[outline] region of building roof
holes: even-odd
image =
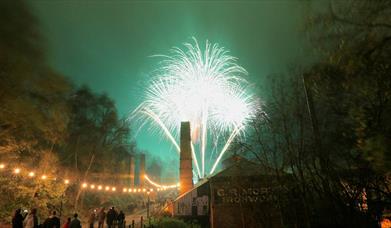
[[[222,170],[210,176],[204,178],[200,180],[196,183],[192,189],[186,192],[179,196],[178,196],[176,200],[182,197],[197,188],[205,184],[214,179],[222,178],[227,177],[244,177],[257,176],[272,175],[274,174],[272,168],[263,166],[255,162],[249,160],[241,156],[235,155],[230,157],[223,161],[223,166],[226,166]]]
[[[257,176],[268,175],[273,174],[271,168],[263,166],[257,163],[251,161],[245,158],[240,156],[234,155],[224,161],[226,167],[224,169],[217,173],[209,177],[208,179],[211,179],[219,177],[228,177],[253,176]]]

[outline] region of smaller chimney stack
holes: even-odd
[[[135,177],[135,160],[133,155],[131,155],[130,158],[130,181],[129,185],[130,187],[134,187]]]
[[[143,187],[145,183],[144,184],[145,176],[145,154],[141,154],[140,157],[140,164],[139,181],[139,186],[142,187]]]

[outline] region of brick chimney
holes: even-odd
[[[180,168],[179,172],[180,176],[180,181],[179,194],[181,195],[186,192],[192,189],[193,187],[193,177],[192,166],[191,143],[190,122],[181,122],[180,135]]]

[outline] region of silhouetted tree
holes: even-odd
[[[320,47],[319,60],[305,69],[296,69],[283,76],[273,77],[270,86],[271,95],[263,111],[254,121],[247,141],[237,143],[245,148],[248,155],[256,158],[262,163],[275,169],[276,175],[290,175],[294,180],[280,179],[280,185],[288,187],[294,194],[285,199],[286,207],[294,209],[294,199],[305,208],[301,212],[307,226],[345,226],[366,227],[374,223],[373,219],[384,207],[390,207],[387,203],[391,200],[390,189],[391,145],[389,141],[391,134],[391,119],[389,113],[391,109],[391,67],[391,13],[391,5],[389,1],[334,1],[326,11],[316,12],[309,22],[308,32],[316,47]],[[368,203],[368,210],[362,205]],[[367,203],[363,197],[366,193]]]
[[[56,73],[46,64],[42,44],[35,17],[31,14],[29,9],[23,1],[0,1],[0,160],[10,166],[22,162],[26,169],[31,169],[49,176],[57,176],[58,160],[53,149],[64,142],[66,129],[68,120],[66,98],[70,90],[70,84],[60,75]],[[37,206],[43,215],[47,213],[49,209],[59,205],[60,196],[64,193],[65,187],[61,181],[46,182],[40,179],[19,178],[5,173],[0,176],[0,219],[8,219],[15,208]]]

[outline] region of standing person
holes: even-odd
[[[98,214],[98,228],[103,228],[105,219],[106,217],[105,209],[103,206]]]
[[[17,209],[14,214],[12,220],[12,228],[23,228],[23,220],[24,218],[22,214],[21,213],[21,209]]]
[[[37,209],[33,208],[29,214],[27,216],[24,221],[24,228],[38,228],[38,218],[36,214],[37,213]]]
[[[118,216],[118,212],[114,209],[116,208],[112,207],[113,213],[113,227],[115,227],[118,223],[117,224],[118,220],[117,222]]]
[[[94,228],[94,223],[96,218],[95,211],[96,210],[92,211],[92,213],[90,214],[88,222],[89,222],[89,226],[90,228]]]
[[[74,217],[72,221],[70,222],[70,226],[68,227],[73,228],[81,228],[81,223],[79,219],[78,220],[78,215],[76,212],[73,217]]]
[[[117,218],[118,222],[118,227],[120,228],[124,228],[125,215],[121,209],[120,211]]]
[[[56,218],[56,211],[53,211],[51,215],[44,221],[43,228],[60,228],[60,220],[57,216]]]
[[[114,207],[112,207],[107,213],[106,220],[107,226],[108,228],[112,228],[113,227],[113,223],[115,218],[115,214]]]
[[[56,211],[54,211],[53,210],[52,215],[50,219],[50,223],[49,224],[50,228],[60,228],[60,220],[56,215]]]
[[[63,228],[70,228],[71,218],[67,218],[67,222],[63,225]]]

